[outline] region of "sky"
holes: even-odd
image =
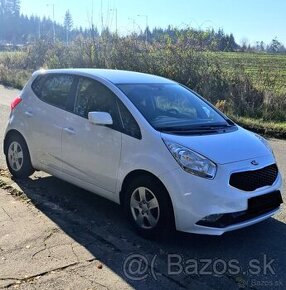
[[[74,27],[82,26],[87,28],[91,26],[93,14],[93,23],[101,30],[102,24],[109,27],[112,31],[116,31],[116,13],[117,15],[117,25],[119,34],[127,34],[134,30],[138,32],[146,28],[146,19],[150,28],[159,27],[165,28],[169,25],[181,28],[188,26],[200,29],[214,28],[216,30],[222,27],[226,33],[233,33],[236,40],[239,44],[243,41],[253,44],[257,41],[263,41],[268,44],[275,37],[284,44],[286,45],[286,0],[160,0],[89,0],[42,0],[21,0],[21,13],[28,15],[37,15],[41,17],[53,17],[53,3],[54,5],[54,13],[56,22],[63,23],[65,12],[69,8],[73,19]]]

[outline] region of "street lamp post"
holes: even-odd
[[[146,44],[147,46],[148,40],[148,15],[136,15],[139,17],[145,17],[146,24],[145,39]]]
[[[53,42],[55,43],[56,34],[55,31],[55,5],[53,4],[47,4],[47,6],[52,6],[52,15],[53,19],[52,23],[53,29]]]

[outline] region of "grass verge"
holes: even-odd
[[[4,85],[5,86],[12,87],[21,90],[24,86],[25,84],[28,80],[31,75],[31,73],[32,72],[18,69],[16,71],[16,69],[8,71],[6,71],[0,67],[0,84]]]
[[[232,120],[233,120],[238,124],[243,127],[247,129],[262,135],[273,138],[286,139],[286,122],[277,123],[275,122],[269,122],[259,119],[246,118],[246,117],[231,116]]]

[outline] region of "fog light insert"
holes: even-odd
[[[229,225],[233,223],[242,216],[245,215],[246,211],[241,211],[239,212],[223,214],[213,214],[205,217],[197,222],[196,224],[199,225],[211,227],[217,227],[221,228]]]
[[[200,220],[200,222],[212,223],[215,222],[220,219],[223,215],[224,214],[213,214],[208,216],[207,216]]]

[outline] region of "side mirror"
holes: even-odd
[[[89,112],[88,115],[88,119],[90,123],[98,125],[112,125],[113,123],[113,122],[112,118],[110,114],[106,112]]]

